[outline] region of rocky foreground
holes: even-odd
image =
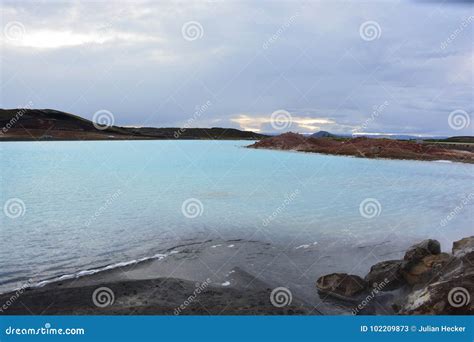
[[[391,139],[378,139],[362,137],[355,138],[313,137],[307,137],[303,135],[289,132],[275,137],[263,139],[249,146],[249,148],[283,150],[288,150],[350,156],[368,158],[379,158],[400,159],[421,160],[425,161],[442,160],[447,160],[457,162],[474,163],[474,145],[470,144],[443,144],[442,147],[438,144],[419,141],[395,140]]]
[[[379,262],[371,267],[370,271],[364,278],[344,273],[334,273],[320,277],[317,281],[316,286],[321,295],[333,297],[348,302],[354,303],[353,314],[365,314],[364,309],[385,292],[395,291],[391,307],[394,313],[404,315],[472,315],[474,311],[474,242],[474,235],[460,240],[453,243],[451,254],[441,252],[441,247],[439,241],[428,239],[414,245],[407,250],[402,260],[391,260]]]

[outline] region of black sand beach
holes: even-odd
[[[319,314],[307,307],[294,297],[291,303],[280,308],[271,304],[270,297],[272,289],[262,282],[255,279],[246,289],[238,286],[231,287],[221,286],[205,282],[194,282],[187,280],[172,278],[162,278],[142,280],[112,281],[123,269],[116,269],[111,271],[61,282],[54,282],[40,288],[31,288],[0,295],[0,301],[3,305],[0,315],[145,315],[296,315]],[[238,269],[234,271],[237,277],[251,277],[243,271]]]

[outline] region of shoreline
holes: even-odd
[[[265,283],[255,278],[252,282],[252,286],[244,289],[238,286],[231,286],[219,285],[208,279],[202,282],[198,282],[176,278],[163,278],[127,280],[113,280],[114,276],[117,272],[121,272],[130,265],[97,274],[84,276],[79,279],[72,279],[54,282],[38,288],[27,288],[5,293],[0,295],[0,315],[26,315],[30,314],[41,315],[301,315],[320,314],[307,306],[297,298],[293,298],[290,304],[282,307],[276,307],[271,302],[272,288]],[[253,277],[244,271],[236,268],[236,273],[244,277]]]
[[[451,160],[441,160],[443,159],[435,160],[436,159],[430,160],[410,159],[408,158],[404,159],[400,158],[378,157],[367,157],[354,155],[336,154],[320,152],[316,152],[297,150],[273,148],[256,148],[248,146],[243,146],[242,148],[259,150],[264,151],[272,151],[301,154],[328,156],[344,158],[364,159],[371,160],[396,161],[422,162],[445,164],[474,164],[474,162],[467,162]]]
[[[433,143],[421,143],[412,141],[392,140],[388,139],[356,138],[340,139],[328,137],[324,138],[307,137],[297,133],[290,132],[273,137],[263,139],[247,146],[247,148],[256,149],[316,153],[325,155],[346,156],[369,159],[404,160],[456,162],[468,164],[474,164],[474,150],[468,150],[435,146]]]
[[[472,258],[473,236],[453,242],[452,254],[441,251],[440,244],[435,240],[425,240],[408,248],[404,260],[382,261],[372,266],[368,275],[340,273],[327,274],[312,280],[314,291],[312,295],[319,298],[321,304],[312,304],[294,288],[288,289],[262,279],[247,272],[238,266],[234,266],[225,280],[211,275],[193,274],[163,276],[154,272],[152,265],[165,254],[110,265],[76,273],[67,278],[63,275],[36,283],[27,283],[16,289],[0,294],[0,315],[25,315],[29,314],[52,315],[182,315],[317,315],[322,314],[337,315],[346,314],[361,315],[433,314],[431,309],[437,306],[428,302],[421,311],[412,309],[411,301],[423,303],[418,290],[432,286],[444,286],[438,297],[447,299],[446,291],[453,286],[470,288],[471,269],[466,262]],[[272,300],[273,292],[278,289],[287,289],[290,299],[284,306],[278,306]],[[337,313],[336,308],[342,305],[347,309]],[[439,280],[450,285],[436,285]],[[141,271],[146,273],[138,277]]]
[[[217,139],[211,138],[167,138],[145,137],[126,137],[122,139],[114,138],[104,138],[76,139],[45,139],[45,140],[33,138],[28,139],[6,138],[0,138],[0,143],[13,142],[72,142],[86,142],[91,141],[96,142],[101,141],[99,142],[128,141],[254,141],[259,140],[254,138],[221,138]]]

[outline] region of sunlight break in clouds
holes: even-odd
[[[240,128],[248,131],[252,131],[261,132],[264,128],[266,126],[271,124],[272,120],[270,115],[266,116],[253,116],[246,114],[241,114],[236,117],[230,119],[230,121],[239,124]],[[296,116],[291,116],[292,124],[290,128],[300,128],[304,130],[315,131],[321,129],[321,126],[328,125],[337,123],[334,120],[325,118],[316,118]]]
[[[80,33],[67,31],[41,30],[30,32],[25,30],[21,39],[8,39],[8,36],[3,42],[17,46],[44,49],[54,49],[66,47],[78,46],[86,44],[103,44],[107,42],[118,41],[147,42],[158,41],[158,38],[141,35],[125,33],[112,32],[105,30],[102,34],[101,32],[85,33]]]

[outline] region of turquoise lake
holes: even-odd
[[[3,207],[0,235],[0,292],[14,289],[29,280],[35,282],[78,273],[152,257],[157,260],[153,267],[153,275],[160,275],[161,264],[171,276],[198,278],[205,275],[199,270],[207,270],[221,283],[233,267],[238,267],[273,284],[291,286],[308,298],[317,276],[330,272],[348,272],[363,275],[374,262],[402,257],[405,247],[426,238],[437,238],[445,251],[450,250],[453,241],[473,234],[474,165],[456,163],[379,160],[289,152],[247,149],[248,141],[111,141],[107,142],[17,142],[1,144],[1,203]],[[147,277],[143,272],[135,277]]]

